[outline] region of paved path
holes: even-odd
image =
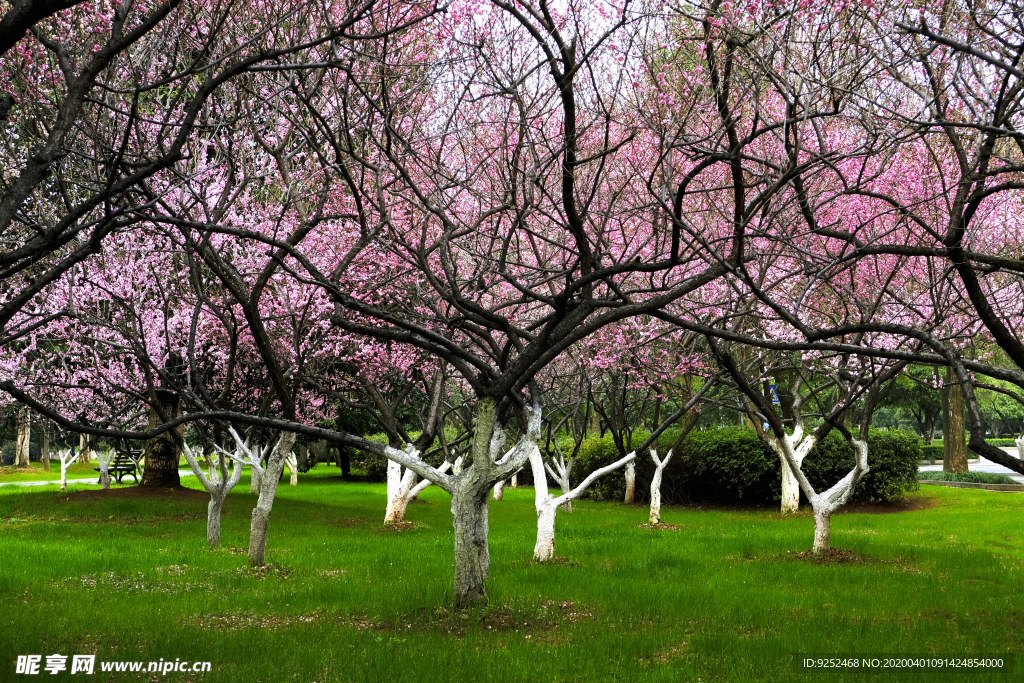
[[[61,480],[28,481],[0,483],[0,486],[42,486],[54,484],[59,486]],[[99,485],[99,479],[94,480],[90,478],[68,479],[68,484],[80,484]],[[179,470],[179,477],[195,476],[191,470]],[[111,481],[116,485],[116,479]]]
[[[1016,481],[1024,483],[1024,476],[1009,469],[984,458],[980,458],[980,462],[970,464],[968,468],[972,471],[1006,474]],[[919,467],[919,471],[941,471],[944,467],[940,464],[937,465],[923,465]],[[1018,448],[1003,448],[1006,452],[1015,457],[1019,457]]]

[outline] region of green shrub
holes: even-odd
[[[916,474],[921,457],[918,437],[912,433],[889,430],[871,430],[868,440],[868,459],[870,470],[858,483],[852,500],[872,502],[886,502],[902,497],[908,492],[917,488]],[[805,460],[802,468],[816,490],[821,491],[835,484],[855,466],[852,446],[837,432],[833,431],[814,448]]]
[[[735,428],[691,433],[665,469],[662,486],[662,498],[667,503],[700,502],[730,504],[773,505],[781,499],[781,463],[774,451],[751,430]],[[869,473],[857,484],[853,499],[861,501],[884,502],[900,497],[917,487],[916,472],[921,456],[917,435],[894,431],[872,431],[869,440]],[[814,448],[804,461],[803,470],[816,490],[821,491],[835,484],[854,467],[853,449],[838,432],[833,432]],[[591,471],[615,461],[620,456],[610,437],[602,439],[590,439],[583,446],[573,479],[578,482]],[[625,491],[624,477],[620,471],[607,475],[593,484],[588,493],[590,498],[622,501]],[[638,454],[636,469],[636,499],[647,500],[655,466],[647,454]],[[659,438],[659,454],[665,453],[679,435],[671,432]],[[640,445],[647,435],[638,433],[634,438],[634,447]]]
[[[918,471],[918,480],[944,481],[955,482],[990,484],[1020,484],[1006,474],[983,472],[971,472],[955,473],[940,471]]]
[[[922,445],[921,448],[923,459],[934,461],[941,461],[944,457],[944,447],[941,442],[931,445]],[[1017,443],[1012,439],[986,439],[986,444],[998,447],[1015,447]],[[973,459],[979,456],[972,451],[968,450],[968,457]]]

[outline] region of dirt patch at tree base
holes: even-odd
[[[424,524],[417,522],[402,521],[383,525],[376,530],[385,533],[398,533],[420,529],[425,529],[429,527]]]
[[[669,523],[660,523],[656,524],[645,523],[638,525],[638,528],[648,530],[675,531],[691,528],[687,525],[681,525]]]
[[[582,566],[578,562],[571,561],[566,558],[557,556],[552,559],[540,562],[535,560],[529,560],[524,563],[524,566],[540,566],[563,565],[571,567],[578,567]]]
[[[790,552],[780,557],[786,559],[821,565],[852,564],[870,564],[874,562],[869,557],[847,550],[833,547],[816,554],[812,551]]]

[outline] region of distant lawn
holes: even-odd
[[[491,503],[491,607],[484,614],[459,614],[450,609],[452,534],[448,496],[432,486],[409,509],[410,531],[383,532],[384,485],[340,481],[336,469],[320,466],[294,487],[280,486],[270,527],[268,572],[250,574],[243,554],[253,500],[245,477],[225,506],[222,551],[205,549],[206,494],[197,493],[137,499],[134,487],[107,493],[75,485],[69,493],[16,487],[0,488],[0,645],[5,661],[0,680],[36,680],[13,674],[17,654],[97,653],[97,660],[210,660],[214,671],[204,674],[170,673],[152,680],[285,682],[370,681],[701,681],[1021,680],[1024,659],[1013,674],[961,669],[950,673],[891,671],[806,672],[798,664],[803,655],[845,656],[938,654],[965,656],[992,654],[1011,660],[1024,646],[1024,495],[923,486],[897,514],[850,513],[835,517],[833,543],[848,551],[837,564],[814,564],[796,555],[810,547],[812,522],[807,513],[785,518],[766,510],[664,509],[663,519],[679,530],[645,530],[646,508],[584,501],[559,517],[555,552],[566,561],[544,567],[530,563],[536,525],[531,489],[506,490],[504,501]],[[87,680],[148,681],[153,674],[121,673]],[[39,680],[78,680],[84,677],[42,674]]]
[[[12,466],[0,468],[0,483],[24,481],[37,481],[50,480],[60,482],[60,461],[55,459],[51,462],[51,470],[46,472],[42,462],[32,462],[30,468],[17,468]],[[68,468],[67,477],[69,481],[73,479],[97,479],[100,473],[94,469],[100,466],[94,457],[90,463],[76,463]],[[135,482],[130,474],[124,477],[125,481],[129,483]],[[190,469],[184,459],[179,466],[186,470]],[[136,475],[141,478],[141,474]]]

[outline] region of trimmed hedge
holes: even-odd
[[[971,472],[955,473],[940,471],[919,471],[918,476],[919,480],[946,481],[952,482],[1011,485],[1019,483],[1007,475],[999,473],[979,472]]]
[[[671,460],[663,475],[662,498],[665,503],[703,502],[771,506],[781,500],[781,464],[777,455],[751,430],[735,428],[691,433]],[[869,473],[857,484],[853,501],[885,502],[896,499],[917,488],[916,472],[921,456],[918,436],[905,432],[873,430],[869,438]],[[840,480],[855,465],[852,448],[839,433],[833,432],[814,448],[803,463],[803,470],[817,491],[824,490]],[[587,440],[582,449],[572,479],[579,481],[592,471],[617,460],[619,455],[611,438]],[[625,493],[625,481],[620,471],[605,476],[592,485],[587,494],[593,499],[622,500]],[[647,501],[655,467],[648,454],[638,454],[636,469],[636,498]],[[678,433],[669,432],[659,437],[659,454],[664,453],[678,439]],[[634,446],[639,446],[647,435],[639,434],[634,437]]]
[[[926,445],[921,445],[922,459],[934,461],[941,461],[944,457],[944,448],[940,439],[940,444]],[[1011,439],[986,439],[986,444],[998,447],[1016,447],[1016,442]],[[979,455],[968,449],[968,459],[977,459]]]

